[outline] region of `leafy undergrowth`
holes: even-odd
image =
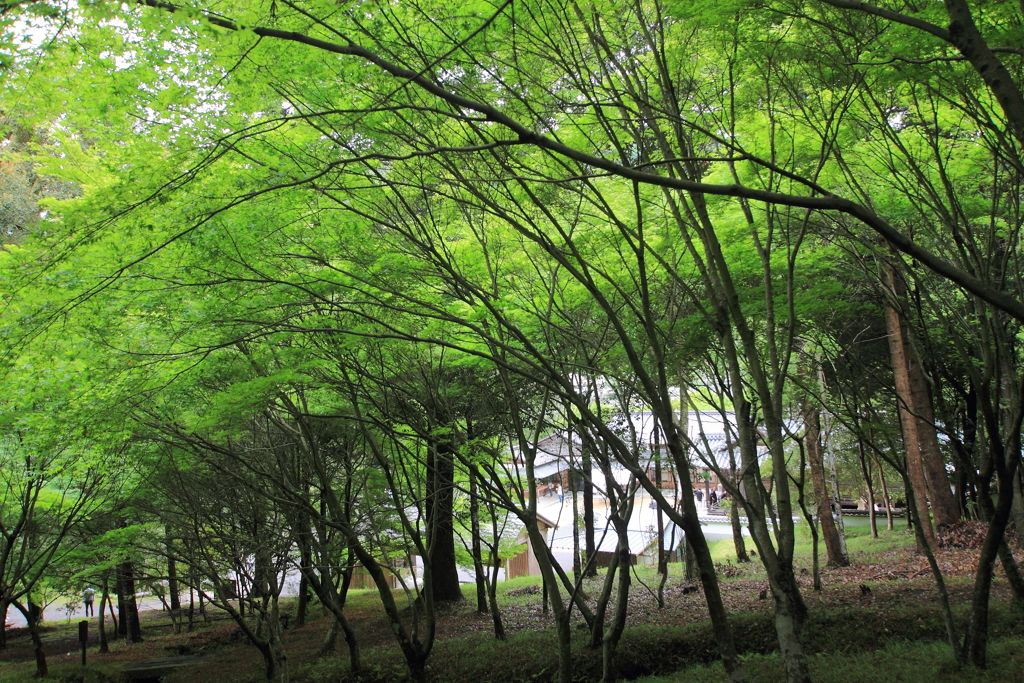
[[[824,591],[812,592],[809,570],[799,574],[810,613],[806,639],[815,680],[830,681],[831,672],[850,667],[867,671],[857,681],[1015,680],[1020,676],[958,678],[944,640],[934,584],[924,558],[913,553],[912,539],[899,530],[876,540],[850,534],[851,567],[823,569]],[[551,615],[543,610],[542,596],[529,580],[521,579],[502,584],[503,619],[510,636],[504,644],[493,640],[491,617],[475,613],[470,586],[464,603],[443,610],[438,621],[437,642],[429,660],[428,679],[437,683],[513,683],[555,680],[557,653]],[[664,592],[665,607],[659,608],[655,595],[657,583],[650,569],[635,568],[626,631],[617,652],[622,677],[676,676],[665,681],[723,680],[700,586],[685,581],[675,564]],[[119,670],[129,662],[172,655],[214,653],[218,655],[166,679],[167,683],[253,683],[264,680],[262,659],[229,620],[198,624],[194,633],[173,634],[165,614],[143,613],[145,642],[133,646],[113,642],[111,654],[98,655],[92,647],[86,669],[78,667],[72,639],[74,624],[47,627],[48,651],[54,679],[103,683],[122,680]],[[737,565],[721,557],[722,594],[751,677],[763,682],[782,680],[764,572],[757,563]],[[391,683],[405,678],[405,664],[373,592],[353,592],[346,612],[360,642],[364,667],[362,683]],[[292,682],[331,683],[357,680],[349,672],[347,649],[341,638],[335,655],[316,659],[329,621],[314,610],[315,619],[285,633]],[[1024,619],[1011,601],[1005,580],[999,575],[994,585],[991,616],[993,672],[1020,666]],[[977,553],[976,548],[944,548],[939,555],[961,625],[966,614]],[[27,634],[14,631],[7,651],[0,651],[0,681],[29,681],[33,668]],[[587,630],[577,623],[574,646],[575,680],[596,681],[601,677],[601,653],[589,650]],[[925,669],[909,667],[908,674],[874,678],[873,671],[885,672],[879,658],[905,652],[928,661],[930,676],[917,676]],[[1018,655],[1003,656],[1008,643],[1016,643]],[[597,594],[598,580],[585,584],[587,594]]]

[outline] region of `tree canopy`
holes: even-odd
[[[990,575],[997,559],[1024,592],[1005,532],[1024,523],[1019,472],[1024,395],[1019,338],[1024,315],[1021,269],[1024,17],[1018,2],[866,3],[845,0],[361,2],[231,0],[180,4],[143,0],[132,3],[0,3],[0,152],[4,354],[0,421],[7,492],[23,502],[4,523],[0,605],[18,604],[77,537],[70,528],[96,518],[162,527],[165,576],[181,561],[263,653],[269,678],[287,670],[276,610],[289,561],[339,620],[357,670],[360,660],[342,608],[357,563],[370,572],[414,678],[421,678],[434,641],[434,603],[459,599],[456,529],[469,537],[484,610],[489,567],[499,552],[498,524],[514,517],[537,547],[545,547],[537,509],[537,443],[554,434],[569,442],[570,468],[611,499],[622,553],[634,494],[642,489],[686,536],[730,680],[745,680],[692,490],[691,469],[712,469],[741,509],[767,571],[788,680],[810,680],[801,638],[807,614],[792,558],[796,524],[820,519],[831,562],[841,562],[840,475],[843,461],[874,497],[873,476],[899,483],[941,592],[949,644],[964,659],[985,666]],[[570,681],[573,604],[608,654],[623,631],[626,602],[604,626],[612,579],[596,612],[579,593],[579,578],[593,554],[593,530],[570,573],[548,553],[538,558],[559,627],[561,681]],[[967,632],[955,624],[935,555],[937,530],[972,515],[988,523]],[[16,515],[52,514],[61,529],[30,568],[6,561],[22,542]],[[730,425],[728,466],[690,433],[687,415],[696,404],[717,410]],[[404,613],[389,592],[415,562]],[[126,490],[99,496],[93,490],[117,471]],[[664,493],[661,452],[680,489]],[[656,424],[650,436],[629,417],[641,412]],[[225,508],[222,486],[246,492]],[[246,591],[224,589],[230,572]],[[139,571],[121,563],[118,582]]]

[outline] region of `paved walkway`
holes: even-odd
[[[84,607],[80,606],[69,614],[64,607],[64,603],[54,602],[44,610],[44,623],[76,621],[85,618]],[[139,611],[149,611],[162,609],[162,604],[158,597],[145,597],[137,598],[137,602]],[[25,620],[20,611],[12,607],[8,609],[7,622],[10,627],[19,628],[27,626]],[[96,610],[99,610],[100,596],[98,593],[95,605]],[[90,618],[91,624],[95,624],[99,618]],[[110,623],[108,610],[106,615],[108,624]],[[182,597],[187,601],[187,594]],[[117,613],[115,601],[115,615]]]

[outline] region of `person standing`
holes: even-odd
[[[563,503],[564,497],[563,489],[562,488],[561,484],[557,484],[556,487],[557,494],[559,503]]]
[[[87,586],[83,592],[83,599],[85,610],[85,617],[95,616],[94,605],[95,591],[91,586]]]

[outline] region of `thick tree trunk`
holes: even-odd
[[[804,403],[802,409],[805,428],[805,446],[822,534],[826,548],[828,564],[835,567],[844,567],[850,564],[843,550],[838,529],[832,514],[831,497],[828,492],[824,471],[820,437],[820,418],[817,408],[807,399]]]
[[[1024,605],[1024,576],[1021,572],[1018,564],[1013,556],[1012,552],[1008,543],[1004,537],[999,549],[999,557],[1015,600],[1020,605]]]
[[[355,632],[345,618],[341,616],[338,621],[343,633],[349,653],[350,669],[353,673],[358,674],[362,671],[361,666],[361,653]]]
[[[543,581],[544,601],[545,605],[549,604],[555,620],[558,655],[557,683],[572,683],[572,638],[570,618],[570,610],[563,600],[559,588],[559,582],[555,574],[547,548],[546,541],[537,524],[536,517],[532,515],[523,520],[539,565]],[[536,488],[531,491],[530,509],[535,512],[535,502]]]
[[[336,652],[338,636],[341,631],[339,619],[336,615],[332,615],[331,623],[327,631],[318,651],[318,657],[324,657],[332,655]]]
[[[134,574],[134,567],[131,560],[118,565],[119,583],[123,591],[124,609],[121,613],[121,621],[125,629],[125,635],[129,642],[135,643],[142,642],[141,630],[135,593]]]
[[[707,542],[700,527],[693,497],[684,490],[683,497],[684,518],[683,530],[686,535],[688,546],[692,548],[696,564],[712,623],[712,627],[726,671],[729,681],[741,681],[746,679],[737,653],[734,640],[721,594],[713,559]]]
[[[36,672],[35,677],[40,678],[46,678],[48,675],[48,667],[44,649],[38,625],[40,617],[42,613],[40,609],[34,609],[34,604],[30,601],[27,608],[18,601],[11,603],[21,612],[26,621],[30,634],[33,645],[36,667]]]
[[[759,437],[750,417],[751,404],[741,398],[735,402],[739,430],[748,516],[752,537],[760,553],[774,601],[774,622],[787,679],[791,683],[807,683],[811,680],[802,642],[802,628],[808,612],[801,596],[792,563],[793,536],[792,503],[788,496],[788,472],[775,483],[779,498],[779,519],[770,526],[764,512],[771,511],[770,496],[760,481],[756,443]],[[776,441],[773,445],[773,467],[781,469],[784,462],[782,453],[777,452],[781,444]],[[735,356],[729,359],[738,386],[741,382],[737,360]],[[779,529],[778,533],[773,533],[772,528]]]
[[[437,602],[455,602],[463,599],[456,561],[454,535],[453,508],[454,474],[454,446],[445,440],[431,446],[428,466],[427,517],[429,560],[431,566],[433,599]]]
[[[928,506],[928,491],[922,459],[918,429],[918,421],[914,414],[916,408],[911,390],[905,336],[901,314],[892,301],[887,301],[885,308],[885,317],[897,396],[898,410],[906,453],[909,478],[914,490],[913,498],[915,502],[917,517],[922,527],[926,541],[933,551],[938,548]],[[896,280],[891,267],[883,267],[883,282],[893,293]]]
[[[932,514],[936,525],[941,527],[951,525],[959,519],[958,506],[950,486],[943,456],[940,449],[935,427],[930,388],[915,347],[904,333],[904,341],[908,366],[908,374],[913,410],[916,414],[916,425],[923,467],[925,474]]]
[[[1019,420],[1008,419],[1002,414],[1006,443],[1001,442],[998,437],[989,436],[992,460],[996,474],[997,496],[994,505],[987,477],[979,478],[979,497],[983,511],[989,519],[989,525],[982,547],[975,576],[970,621],[963,645],[965,657],[979,668],[985,668],[987,661],[989,602],[996,558],[1001,555],[1016,597],[1022,580],[1005,539],[1005,532],[1010,520],[1013,503],[1013,488],[1019,469],[1021,441]],[[989,419],[989,425],[996,421]]]
[[[7,645],[6,618],[10,604],[5,600],[0,599],[0,650],[5,649]]]
[[[987,661],[989,602],[995,561],[1004,539],[1005,530],[1010,517],[1011,497],[1004,488],[999,497],[999,502],[996,504],[982,548],[977,567],[972,598],[970,622],[964,642],[965,657],[979,668],[985,668]],[[981,491],[986,496],[988,491]]]
[[[335,651],[338,633],[343,634],[348,648],[351,672],[358,675],[361,671],[361,654],[355,634],[344,614],[344,609],[353,571],[354,559],[350,556],[347,566],[342,570],[340,588],[334,589],[335,575],[329,562],[324,566],[317,568],[313,566],[311,549],[311,563],[308,570],[309,575],[308,580],[312,589],[320,599],[325,608],[331,612],[332,622],[319,651],[319,656],[325,656]],[[319,552],[321,559],[326,553],[322,546]],[[319,580],[315,572],[319,568]]]
[[[273,672],[268,665],[267,680],[276,680],[280,683],[289,683],[290,677],[290,670],[289,663],[281,635],[281,628],[275,598],[275,604],[271,610],[268,626],[268,643]]]
[[[254,643],[263,657],[263,674],[267,681],[278,681],[285,683],[289,682],[288,658],[281,644],[281,636],[270,637],[265,643]],[[268,627],[274,629],[279,628],[279,624],[273,624]]]

